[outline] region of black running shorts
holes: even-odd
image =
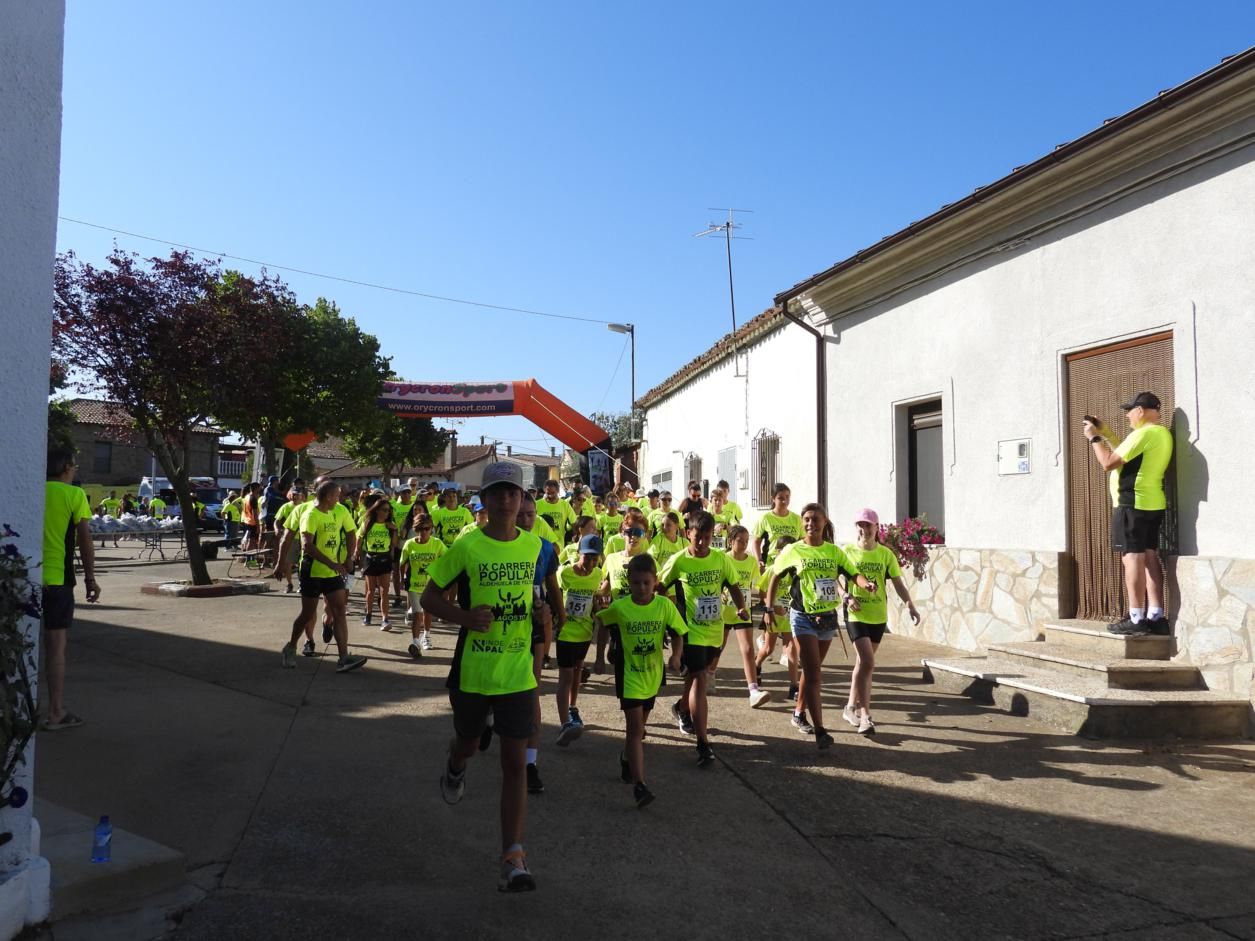
[[[880,644],[886,631],[886,624],[877,624],[863,623],[855,621],[849,621],[846,626],[848,635],[853,642],[865,637],[875,644]]]
[[[722,648],[714,646],[706,646],[686,643],[682,652],[682,661],[689,674],[694,674],[705,671],[718,660]]]
[[[493,696],[456,690],[449,690],[449,700],[453,709],[455,734],[461,739],[478,739],[487,725],[489,714],[493,717],[494,732],[503,738],[528,739],[535,731],[535,714],[537,689],[525,691]]]
[[[569,642],[558,639],[556,643],[557,662],[560,668],[572,668],[578,666],[585,658],[590,647],[591,641]]]
[[[641,708],[646,712],[650,712],[654,707],[656,701],[656,697],[651,697],[647,699],[636,699],[620,697],[620,710],[625,712],[637,708]]]
[[[384,553],[379,554],[367,554],[363,575],[369,577],[374,577],[391,574],[393,567],[392,559],[390,554]]]
[[[42,591],[42,603],[43,627],[47,630],[64,630],[71,626],[75,608],[74,585],[61,585],[59,586],[43,586]]]
[[[1122,554],[1137,553],[1148,551],[1157,551],[1159,547],[1159,535],[1165,511],[1161,510],[1139,510],[1128,507],[1115,507],[1111,519],[1110,534],[1112,549]]]
[[[345,590],[345,582],[342,576],[319,578],[308,576],[302,573],[300,577],[300,595],[304,598],[314,598]]]

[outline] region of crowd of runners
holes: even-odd
[[[541,492],[525,489],[518,466],[505,461],[487,467],[480,492],[464,503],[460,491],[411,480],[391,494],[377,488],[345,493],[334,480],[318,479],[307,489],[299,480],[270,516],[271,532],[265,533],[255,504],[246,515],[246,536],[256,546],[273,539],[274,577],[300,593],[301,605],[281,654],[283,668],[297,668],[299,654],[315,656],[320,600],[322,640],[337,644],[337,672],[358,670],[367,659],[348,650],[348,595],[360,586],[364,602],[363,627],[404,634],[409,655],[419,661],[436,643],[433,621],[457,628],[447,684],[455,731],[440,778],[441,795],[452,805],[463,798],[468,760],[498,738],[502,765],[502,892],[535,888],[522,846],[526,796],[545,792],[538,765],[544,713],[538,691],[542,670],[557,662],[555,743],[565,749],[580,739],[584,727],[579,705],[593,676],[611,676],[625,722],[618,767],[639,808],[652,802],[643,747],[647,722],[670,676],[678,693],[663,704],[679,729],[694,738],[696,767],[712,764],[708,702],[721,658],[733,658],[743,673],[746,708],[759,708],[779,695],[792,705],[790,725],[823,751],[835,742],[824,720],[821,665],[844,620],[855,664],[842,719],[863,735],[872,735],[871,690],[876,650],[886,630],[889,584],[918,623],[895,553],[879,542],[878,515],[866,508],[852,520],[831,520],[818,502],[793,511],[790,487],[776,483],[771,507],[749,529],[723,480],[706,497],[695,481],[678,502],[667,491],[637,495],[628,485],[598,496],[578,486],[564,498],[558,481],[547,481]],[[775,654],[788,670],[788,687],[772,691],[763,683],[763,664]]]

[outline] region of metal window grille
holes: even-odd
[[[685,486],[691,479],[702,483],[702,459],[695,454],[691,453],[686,457],[684,466],[685,470]]]
[[[772,502],[772,491],[779,475],[779,461],[780,439],[774,432],[763,430],[751,441],[751,465],[753,473],[751,489],[755,508],[769,507]]]

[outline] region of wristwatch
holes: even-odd
[[[1096,443],[1100,441],[1105,440],[1102,435],[1095,435],[1089,439],[1089,443],[1092,444]]]

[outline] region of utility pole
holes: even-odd
[[[610,331],[621,334],[628,334],[630,339],[631,353],[631,396],[629,412],[629,436],[632,441],[637,441],[635,411],[635,331],[634,324],[608,323],[607,327]]]

